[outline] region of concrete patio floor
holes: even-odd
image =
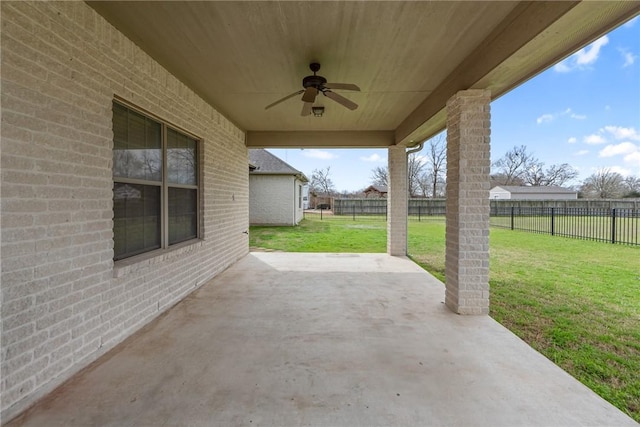
[[[408,259],[379,254],[323,254],[251,253],[79,374],[8,425],[13,426],[449,426],[584,425],[637,426],[635,422],[524,343],[489,317],[464,317],[452,313],[443,305],[444,286]]]

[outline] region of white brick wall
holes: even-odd
[[[450,309],[459,314],[488,314],[489,308],[489,229],[490,145],[490,92],[486,90],[467,90],[456,93],[447,103],[447,163],[446,240],[445,283],[446,287],[445,302]]]
[[[405,146],[392,146],[388,150],[389,184],[388,203],[387,208],[388,212],[387,221],[387,251],[389,255],[396,256],[407,256],[408,228],[407,220],[408,216],[408,192],[407,157]]]
[[[299,187],[302,183],[292,175],[269,175],[251,174],[249,178],[250,200],[249,204],[250,208],[250,223],[258,225],[296,225],[302,218],[302,209],[298,207],[298,201]]]
[[[2,236],[1,351],[1,408],[4,421],[92,361],[248,252],[247,228],[248,224],[248,194],[247,157],[243,133],[123,36],[83,2],[1,2],[2,95],[1,186]],[[115,95],[203,138],[203,240],[138,262],[113,264],[112,233],[112,140],[111,107]]]

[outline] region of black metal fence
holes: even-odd
[[[492,206],[490,221],[491,226],[544,234],[630,245],[640,245],[640,209],[628,208],[594,208],[544,207]]]
[[[574,207],[566,203],[532,201],[528,203],[521,201],[508,205],[506,200],[498,202],[492,201],[490,208],[490,226],[573,238],[592,240],[619,244],[640,245],[640,207],[593,207],[593,205],[602,205],[602,201],[592,203],[583,199],[582,207]],[[387,221],[387,199],[336,199],[332,210],[323,210],[305,211],[305,218],[316,218],[321,220],[352,221]],[[445,199],[409,199],[408,220],[420,222],[425,221],[444,221],[446,212]],[[607,206],[615,206],[620,204],[607,200]]]

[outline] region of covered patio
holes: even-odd
[[[240,425],[599,424],[622,425],[629,420],[488,318],[489,304],[488,250],[491,101],[640,13],[640,2],[520,1],[437,2],[433,1],[84,1],[2,1],[2,161],[0,421],[15,425]],[[389,173],[387,255],[340,255],[249,254],[248,148],[387,148]],[[407,260],[407,152],[447,128],[447,203],[446,288]],[[172,182],[168,159],[172,149],[171,140],[189,140],[191,157],[177,163],[189,171],[187,182]],[[137,247],[125,252],[113,250],[125,240],[115,224],[130,221]],[[113,158],[126,152],[141,160],[123,175]],[[315,62],[328,83],[304,87]],[[138,207],[129,218],[122,209],[131,194]],[[306,113],[313,107],[325,109],[320,118]],[[115,184],[141,189],[115,193]],[[116,122],[127,114],[131,130]],[[486,315],[464,319],[453,313]]]
[[[487,316],[457,316],[443,305],[443,285],[408,259],[381,254],[325,254],[251,253],[80,373],[8,426],[232,426],[398,426],[443,425],[540,426],[563,425],[633,426],[637,424]]]

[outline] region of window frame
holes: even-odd
[[[203,139],[196,135],[118,97],[114,97],[112,101],[112,131],[114,130],[113,119],[113,109],[116,104],[156,122],[160,125],[161,143],[161,181],[155,181],[136,178],[117,177],[113,175],[115,168],[115,161],[112,165],[112,188],[115,188],[115,183],[132,184],[160,187],[160,211],[159,215],[160,223],[160,248],[147,249],[127,255],[117,257],[114,249],[114,262],[128,261],[137,257],[143,257],[191,244],[202,240],[203,208],[202,196],[203,192]],[[169,221],[170,217],[169,206],[169,188],[195,190],[196,205],[195,210],[196,236],[169,244]],[[195,169],[195,184],[181,184],[169,182],[168,153],[169,148],[168,139],[169,129],[189,138],[195,142]],[[112,141],[112,154],[115,147],[115,132]],[[115,203],[111,208],[115,218]],[[115,230],[113,238],[115,242]]]

